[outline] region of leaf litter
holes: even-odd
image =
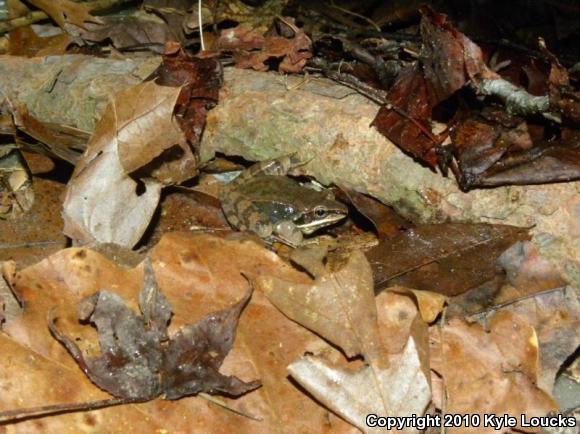
[[[267,249],[247,239],[173,233],[152,227],[151,222],[188,229],[182,222],[154,218],[163,189],[193,180],[199,173],[200,141],[208,113],[217,103],[222,80],[221,60],[230,55],[236,67],[296,73],[320,63],[316,31],[309,33],[281,14],[285,2],[267,2],[262,18],[247,4],[235,2],[209,13],[201,3],[199,14],[183,2],[145,2],[140,13],[149,14],[149,20],[131,17],[129,26],[91,16],[87,7],[64,1],[52,3],[30,1],[75,37],[112,44],[111,53],[142,47],[164,53],[162,64],[149,80],[114,95],[79,161],[78,154],[87,139],[82,132],[34,118],[25,107],[14,106],[12,137],[25,132],[44,153],[76,164],[64,204],[65,233],[78,244],[89,244],[115,257],[115,264],[89,248],[68,248],[8,277],[0,307],[13,290],[25,309],[4,315],[0,343],[9,364],[0,373],[2,390],[0,417],[11,419],[23,406],[90,409],[122,402],[133,405],[39,419],[36,431],[76,432],[73,427],[96,425],[110,433],[126,430],[119,421],[147,433],[153,429],[213,432],[354,432],[351,424],[364,432],[374,431],[365,424],[366,414],[407,417],[433,413],[500,414],[542,416],[558,410],[550,393],[559,370],[578,346],[578,296],[552,265],[537,255],[526,228],[481,224],[414,224],[398,217],[380,203],[349,190],[348,202],[372,224],[380,242],[369,251],[301,248],[287,255],[295,268]],[[391,89],[374,89],[380,100],[387,95],[373,125],[403,149],[433,169],[451,170],[462,188],[576,180],[578,102],[575,81],[541,40],[538,47],[549,63],[549,73],[527,68],[544,95],[536,98],[502,79],[502,71],[488,66],[487,52],[458,30],[442,15],[423,7],[420,28],[423,43],[415,62],[400,62],[397,75],[381,76],[384,59],[341,35],[344,55],[369,63],[370,68],[352,68],[340,58],[338,70],[353,71],[376,87],[395,82]],[[23,54],[44,55],[63,52],[72,46],[69,35],[45,40],[48,51],[42,51],[42,39],[28,29],[11,35],[13,48]],[[136,268],[124,264],[109,242],[133,249],[145,237],[147,259]],[[197,219],[206,230],[223,231],[218,208],[199,201]],[[433,129],[432,119],[440,108],[456,98],[465,103],[442,131]],[[202,23],[214,25],[215,34],[199,35],[209,48],[192,58],[176,41],[190,47]],[[183,396],[217,392],[230,396],[211,404]],[[184,200],[164,200],[160,212],[174,215]],[[504,89],[523,95],[530,105],[517,105]],[[482,105],[470,110],[468,92],[476,92]],[[465,425],[448,432],[495,432]],[[355,225],[337,229],[341,235],[363,231]],[[247,280],[257,286],[251,300]],[[497,98],[492,106],[482,96]],[[401,432],[419,432],[415,426]]]

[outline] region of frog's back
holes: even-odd
[[[291,205],[297,208],[301,208],[314,206],[320,201],[321,193],[311,189],[303,187],[294,180],[284,176],[276,176],[262,175],[248,180],[244,183],[236,188],[236,192],[253,203],[276,203],[286,205]]]

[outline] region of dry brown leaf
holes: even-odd
[[[147,82],[118,93],[109,105],[96,127],[91,140],[68,185],[64,206],[65,234],[77,241],[106,243],[111,242],[132,248],[138,242],[148,225],[159,200],[161,184],[150,178],[143,179],[144,192],[138,192],[139,185],[128,175],[147,165],[153,176],[165,183],[180,182],[196,174],[196,160],[186,142],[183,134],[171,116],[181,89],[159,86],[152,82]],[[162,154],[165,160],[162,164],[155,161]],[[178,151],[172,160],[172,150]]]
[[[434,395],[435,404],[440,408],[444,405],[447,413],[479,414],[483,422],[484,414],[511,415],[518,420],[518,429],[534,432],[538,430],[520,427],[520,415],[524,414],[528,417],[543,416],[552,411],[557,411],[557,405],[551,397],[537,386],[538,342],[535,330],[524,320],[510,312],[504,312],[494,316],[490,322],[490,331],[486,332],[479,324],[469,325],[460,319],[454,319],[442,328],[432,327],[431,334],[432,343],[431,358],[431,368],[443,377],[447,398],[445,404],[441,403],[441,397]],[[485,434],[497,433],[496,428],[489,426],[472,427],[462,426],[448,429],[450,433],[472,433]]]
[[[263,419],[261,423],[235,414],[199,398],[188,398],[173,402],[157,400],[142,404],[111,408],[83,414],[77,413],[23,422],[17,427],[34,432],[77,433],[82,420],[93,421],[91,429],[101,432],[121,433],[136,429],[142,432],[164,431],[190,433],[237,433],[352,432],[352,427],[320,406],[298,390],[288,379],[286,366],[302,354],[305,348],[322,341],[308,331],[288,320],[259,293],[255,292],[240,321],[234,347],[226,359],[222,369],[224,373],[236,375],[245,380],[261,377],[263,388],[236,400],[226,400],[227,405]],[[135,300],[143,280],[142,266],[132,269],[117,266],[89,249],[70,248],[57,253],[36,265],[21,271],[15,279],[16,290],[24,297],[26,311],[23,316],[7,325],[6,331],[17,343],[30,347],[35,357],[45,356],[62,366],[61,376],[65,378],[69,387],[78,387],[83,392],[72,396],[71,400],[84,401],[91,399],[79,385],[87,380],[62,347],[49,335],[46,320],[48,309],[59,305],[58,312],[72,314],[59,316],[59,323],[71,334],[71,338],[93,339],[97,336],[91,328],[78,325],[73,307],[80,298],[105,288],[115,292],[127,300]],[[280,260],[275,254],[252,242],[228,241],[208,235],[167,234],[149,254],[160,287],[175,309],[170,332],[211,312],[226,307],[242,296],[247,289],[247,281],[240,272],[252,279],[263,273],[298,282],[307,282],[308,278]],[[51,380],[40,375],[34,387],[47,392],[45,404],[64,401],[60,390],[52,389]],[[27,406],[28,388],[19,395],[19,407]],[[12,404],[2,405],[1,410],[13,409]],[[97,397],[105,397],[92,385]],[[26,368],[19,364],[20,373]]]
[[[294,320],[319,334],[341,348],[350,357],[361,354],[367,365],[354,372],[352,367],[342,368],[328,362],[322,357],[306,356],[292,363],[288,368],[292,376],[315,397],[329,408],[365,432],[369,431],[365,421],[366,415],[372,413],[391,416],[409,416],[413,414],[423,414],[430,401],[426,326],[421,320],[416,318],[417,310],[413,305],[409,324],[400,325],[400,318],[391,329],[404,330],[405,337],[398,353],[391,352],[391,334],[379,329],[379,324],[388,323],[388,319],[378,319],[372,284],[372,275],[369,264],[362,252],[354,251],[344,266],[336,272],[323,271],[319,264],[322,258],[315,255],[311,259],[317,267],[311,267],[307,259],[299,264],[316,276],[315,282],[308,284],[300,284],[273,277],[260,278],[256,284],[280,310]],[[390,310],[389,306],[380,312],[383,317]],[[417,429],[408,429],[402,432],[413,433]],[[398,298],[409,298],[397,294]]]
[[[64,29],[67,23],[73,24],[78,27],[83,28],[86,22],[100,23],[99,19],[91,15],[88,7],[86,4],[78,3],[68,0],[27,0],[28,2],[47,13],[60,27]]]
[[[164,48],[164,44],[169,41],[185,43],[185,36],[180,27],[173,27],[169,25],[163,20],[151,14],[138,12],[133,15],[107,16],[102,19],[102,24],[87,24],[80,33],[81,37],[85,40],[93,42],[104,43],[109,41],[117,50],[133,50],[137,48],[145,48],[156,53],[161,54]]]
[[[181,88],[160,86],[152,82],[145,82],[126,90],[118,93],[113,103],[114,116],[107,128],[107,132],[101,135],[94,134],[100,144],[116,140],[120,162],[128,175],[146,166],[152,164],[151,176],[165,184],[179,183],[196,175],[197,162],[177,122],[173,117],[173,113]],[[156,158],[162,156],[162,161],[156,162]]]
[[[31,26],[27,26],[14,29],[9,33],[8,54],[12,55],[32,57],[38,56],[38,57],[54,55],[61,55],[65,53],[67,48],[72,42],[71,36],[65,33],[62,33],[51,36],[45,37],[38,36],[34,31]]]
[[[27,144],[31,149],[49,156],[59,158],[74,164],[79,160],[81,154],[89,140],[90,134],[85,131],[65,125],[54,124],[40,121],[30,114],[25,105],[15,105],[13,112],[14,124],[21,131],[38,141],[41,144]]]
[[[415,300],[423,321],[427,323],[432,323],[439,315],[442,311],[448,298],[436,292],[417,290],[398,286],[387,288],[387,291],[410,295]]]
[[[482,223],[447,223],[445,224],[425,224],[408,230],[391,240],[383,242],[366,253],[373,269],[375,284],[380,288],[393,285],[400,285],[410,288],[437,292],[449,296],[460,294],[493,278],[498,272],[497,258],[509,247],[518,241],[529,239],[528,229],[506,225],[493,225]]]
[[[559,290],[536,294],[532,297],[514,301],[500,309],[512,312],[525,319],[536,328],[538,337],[541,369],[539,373],[538,385],[544,390],[551,391],[557,374],[562,366],[580,345],[580,300],[580,290],[572,288],[563,288]],[[473,315],[470,319],[477,319],[480,323],[485,324],[487,317],[494,314],[494,310]]]
[[[252,290],[241,300],[228,308],[211,313],[195,323],[182,326],[172,337],[167,332],[172,313],[171,305],[157,285],[150,261],[145,261],[143,286],[138,299],[140,314],[127,307],[125,300],[114,293],[104,289],[82,299],[77,305],[77,314],[79,322],[97,327],[100,353],[94,356],[86,354],[80,350],[78,340],[71,340],[66,332],[58,328],[58,318],[52,309],[49,314],[48,325],[53,336],[64,346],[86,375],[100,388],[117,397],[148,401],[159,397],[174,400],[204,392],[235,397],[243,395],[259,387],[259,380],[245,383],[233,375],[222,375],[220,369],[234,342],[240,314],[251,297]]]
[[[362,354],[371,357],[379,357],[382,353],[377,323],[377,316],[373,290],[371,270],[367,260],[361,252],[355,251],[349,258],[347,264],[335,273],[326,273],[318,276],[314,283],[302,284],[282,280],[273,276],[261,277],[256,282],[258,288],[265,293],[269,300],[286,315],[341,348],[349,358]]]
[[[223,30],[216,44],[216,48],[233,52],[236,66],[240,68],[252,68],[258,71],[265,71],[269,68],[266,62],[270,59],[282,59],[277,69],[281,72],[301,72],[308,59],[312,57],[312,43],[304,31],[295,27],[293,29],[295,34],[291,39],[280,36],[264,36],[246,25],[242,24],[234,28]]]

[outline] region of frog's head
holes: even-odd
[[[335,200],[331,192],[329,192],[322,198],[318,198],[317,203],[308,206],[304,206],[298,216],[293,221],[296,227],[303,233],[307,235],[311,234],[321,228],[328,226],[345,218],[348,213],[348,208],[343,204]]]

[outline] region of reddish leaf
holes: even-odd
[[[236,64],[240,68],[252,68],[259,71],[266,71],[268,67],[265,62],[273,58],[282,60],[277,69],[281,72],[301,72],[308,59],[312,57],[311,46],[311,41],[302,29],[291,27],[295,34],[291,39],[280,36],[263,36],[243,24],[235,28],[223,30],[216,44],[216,48],[233,52]]]
[[[437,167],[437,156],[436,147],[438,143],[430,133],[431,129],[429,125],[432,109],[424,75],[417,63],[401,72],[398,79],[388,94],[388,101],[392,108],[388,105],[382,107],[371,124],[376,127],[379,132],[405,151],[432,167]]]
[[[423,44],[421,59],[432,105],[434,106],[450,97],[454,93],[465,85],[467,81],[473,79],[487,69],[482,57],[481,49],[462,33],[449,23],[445,15],[436,13],[428,7],[422,7],[421,31]]]
[[[340,200],[346,200],[356,208],[356,210],[369,220],[375,228],[379,238],[393,238],[401,233],[402,230],[413,226],[410,222],[406,220],[394,211],[394,209],[369,196],[341,187],[338,191],[342,193],[339,197]]]
[[[158,69],[152,74],[156,83],[165,86],[182,87],[174,112],[177,119],[188,140],[196,151],[199,147],[199,143],[205,124],[208,111],[218,103],[219,90],[223,81],[223,72],[220,62],[213,58],[200,59],[191,57],[182,50],[179,44],[167,44],[162,63]]]
[[[575,123],[580,123],[580,92],[575,91],[570,84],[567,70],[562,66],[557,58],[546,47],[544,41],[540,38],[540,47],[549,60],[551,65],[550,74],[548,79],[550,98],[550,105],[559,112],[567,119]]]
[[[576,130],[563,129],[560,138],[548,142],[542,136],[537,137],[531,133],[528,123],[517,117],[513,117],[503,110],[483,110],[480,114],[473,114],[456,126],[451,133],[460,176],[458,181],[463,189],[485,186],[496,186],[510,184],[533,184],[580,179],[580,135]]]

